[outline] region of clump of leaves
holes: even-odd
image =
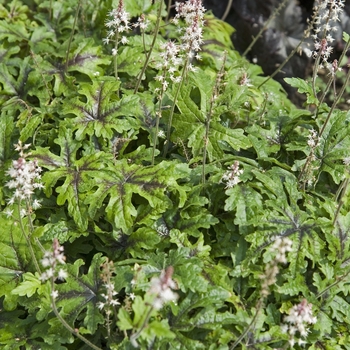
[[[3,234],[0,240],[0,292],[1,310],[0,344],[6,349],[70,349],[87,345],[93,348],[128,349],[138,346],[143,349],[231,349],[235,347],[269,349],[288,347],[292,340],[283,327],[285,317],[295,305],[308,305],[317,321],[308,325],[308,333],[295,338],[312,349],[317,347],[347,349],[350,340],[346,330],[349,319],[349,209],[348,190],[350,132],[348,113],[326,104],[314,93],[311,83],[298,79],[287,80],[307,96],[305,109],[297,109],[289,100],[279,84],[263,77],[261,68],[243,59],[233,48],[230,39],[233,28],[209,14],[205,15],[199,56],[177,62],[177,70],[164,75],[160,64],[162,49],[168,40],[181,46],[186,22],[178,22],[181,33],[167,17],[166,4],[160,1],[124,0],[130,28],[112,56],[112,44],[103,45],[102,40],[106,35],[105,19],[113,7],[108,3],[14,1],[0,7],[0,199]],[[19,160],[12,146],[19,141],[30,145],[26,157],[38,163],[42,169],[43,192],[35,191],[40,207],[31,195],[19,204],[9,200],[13,194],[8,186],[11,163]],[[273,283],[266,282],[268,267],[276,267],[276,250],[270,248],[277,239],[290,239],[291,250],[274,275]],[[53,242],[64,250],[64,272],[46,270],[35,262],[47,264]],[[161,94],[159,76],[169,77],[175,74]]]

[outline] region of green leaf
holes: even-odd
[[[100,266],[106,259],[100,254],[95,254],[92,260],[87,274],[80,275],[79,268],[84,264],[82,260],[77,260],[74,265],[66,264],[66,269],[68,273],[68,277],[65,279],[65,283],[57,285],[57,289],[59,293],[57,304],[61,309],[60,312],[61,316],[71,325],[79,318],[83,317],[85,328],[91,334],[95,334],[99,324],[103,324],[105,320],[96,306],[99,289],[102,283],[100,279]],[[84,311],[86,308],[86,314]]]
[[[51,196],[53,188],[60,179],[64,180],[62,185],[56,187],[57,197],[57,204],[62,205],[68,202],[68,210],[75,222],[81,230],[85,230],[88,223],[88,217],[87,208],[84,202],[84,186],[87,186],[88,181],[87,174],[103,167],[105,163],[100,159],[104,156],[104,152],[98,152],[94,154],[84,156],[77,160],[77,152],[80,147],[80,143],[72,138],[71,131],[62,127],[59,132],[59,136],[54,142],[61,147],[61,152],[60,156],[55,155],[47,149],[39,148],[33,154],[40,162],[43,167],[50,170],[44,174],[43,179],[47,196]]]
[[[155,166],[141,166],[133,164],[129,165],[126,160],[122,159],[113,166],[103,169],[96,173],[89,173],[95,178],[95,182],[91,187],[97,187],[91,195],[86,198],[86,204],[88,204],[90,216],[93,217],[98,209],[104,206],[107,215],[107,219],[114,223],[115,227],[121,229],[124,233],[128,233],[132,228],[137,212],[132,199],[135,194],[141,197],[140,203],[147,201],[148,205],[152,207],[154,215],[164,212],[171,204],[171,202],[166,194],[167,189],[175,190],[179,187],[175,180],[181,175],[175,171],[175,163],[164,161]]]
[[[11,57],[20,51],[20,47],[18,46],[13,46],[7,47],[3,45],[0,45],[0,63],[4,63],[8,62]]]
[[[23,296],[25,295],[29,298],[37,292],[37,290],[41,288],[41,282],[39,278],[31,273],[26,273],[22,276],[24,281],[20,283],[16,288],[12,290],[12,294],[17,295]]]
[[[315,104],[317,105],[319,101],[318,100],[316,96],[314,96],[314,95],[311,84],[300,78],[284,78],[284,79],[287,83],[293,87],[297,88],[299,93],[305,93],[307,96],[307,103],[311,104]],[[320,88],[316,88],[316,93],[319,89]]]
[[[67,114],[74,114],[78,117],[70,121],[74,130],[76,130],[76,140],[83,140],[88,135],[95,135],[106,140],[111,140],[117,133],[122,134],[133,127],[137,128],[137,123],[134,118],[128,118],[133,115],[134,109],[129,106],[134,106],[139,104],[139,98],[135,95],[125,96],[119,101],[116,100],[116,93],[119,89],[119,84],[113,81],[104,81],[100,82],[94,81],[93,84],[82,84],[82,89],[78,92],[85,98],[76,98],[68,101],[62,111]]]
[[[27,141],[28,139],[33,137],[35,133],[38,128],[43,122],[43,116],[40,114],[33,115],[27,110],[26,110],[21,113],[19,120],[16,126],[19,127],[20,131],[20,139],[23,143]],[[20,124],[20,119],[25,119],[26,121],[25,125],[22,128]]]
[[[93,46],[94,42],[93,38],[80,38],[80,41],[77,37],[74,42],[77,46],[72,52],[69,58],[68,63],[68,71],[72,72],[76,71],[87,75],[92,79],[95,77],[96,73],[101,74],[103,71],[100,65],[109,65],[111,61],[108,57],[103,57],[102,52],[101,46]]]
[[[10,96],[15,96],[19,98],[24,99],[26,95],[29,88],[28,80],[29,74],[33,69],[29,63],[30,57],[26,57],[23,61],[16,62],[16,67],[14,71],[10,70],[12,67],[9,66],[3,63],[0,63],[0,81],[3,85],[3,94]]]
[[[225,191],[225,193],[229,196],[226,200],[224,209],[227,211],[235,211],[235,217],[234,222],[238,225],[245,225],[249,221],[253,220],[259,212],[262,206],[262,197],[257,191],[253,190],[249,185],[239,184]]]
[[[31,259],[27,243],[19,226],[14,224],[13,220],[9,218],[6,218],[3,213],[0,217],[2,227],[4,234],[0,242],[0,296],[5,296],[4,305],[5,309],[12,310],[16,307],[17,301],[17,297],[12,292],[20,282],[20,278],[23,274],[31,269]],[[26,220],[24,220],[24,224],[26,224]]]
[[[207,310],[203,308],[192,320],[192,321],[196,327],[200,328],[211,329],[211,330],[216,329],[221,329],[225,325],[232,324],[236,324],[236,317],[233,313],[227,312],[221,313],[214,309]]]
[[[164,214],[163,218],[167,227],[179,230],[186,235],[197,237],[200,237],[203,228],[209,228],[218,223],[218,219],[213,216],[205,207],[209,202],[204,196],[201,196],[201,186],[194,186],[188,194],[187,192],[187,200],[182,204],[175,206]]]
[[[54,33],[49,31],[44,27],[39,26],[41,27],[36,27],[31,34],[30,41],[30,45],[34,52],[38,52],[37,46],[47,39],[52,39],[53,42],[55,40],[54,35]]]
[[[343,161],[348,155],[348,150],[350,146],[350,113],[348,112],[338,110],[333,112],[331,119],[323,134],[316,151],[317,160],[320,162],[319,173],[323,171],[327,172],[332,176],[334,183],[339,184],[344,178],[344,168]]]
[[[10,151],[12,147],[11,142],[11,137],[14,130],[14,128],[13,117],[12,117],[8,115],[2,115],[0,119],[0,168],[2,171],[5,161],[10,157],[8,156],[12,153]]]
[[[282,285],[282,286],[278,288],[279,292],[279,293],[289,295],[299,295],[299,293],[303,293],[304,294],[301,294],[305,296],[309,294],[309,290],[305,283],[305,278],[301,275],[296,275],[298,276],[294,276],[294,278],[289,280]]]
[[[206,132],[206,119],[209,112],[209,98],[207,93],[200,89],[200,107],[191,97],[192,89],[197,80],[194,80],[190,83],[184,85],[178,98],[177,104],[180,114],[174,115],[173,124],[175,128],[172,139],[176,141],[178,138],[187,141],[189,146],[192,150],[193,156],[196,157],[203,154],[204,141]],[[224,154],[223,150],[226,145],[230,146],[233,150],[238,151],[242,148],[245,149],[251,146],[249,139],[244,134],[242,129],[233,129],[223,126],[217,117],[210,122],[209,129],[209,137],[207,141],[207,153],[210,162],[218,158],[222,158]],[[207,77],[202,78],[207,80]],[[204,72],[200,74],[206,74]]]
[[[191,310],[196,310],[200,308],[202,310],[198,317],[198,322],[205,319],[205,315],[206,311],[211,313],[213,317],[213,313],[209,310],[218,310],[229,296],[228,292],[221,288],[215,287],[210,287],[205,293],[201,294],[190,292],[187,293],[185,298],[179,303],[179,308],[178,313],[173,319],[173,324],[174,328],[179,330],[188,332],[188,331],[192,330],[195,326],[191,318],[187,317],[189,316]],[[208,319],[214,320],[210,315]],[[220,317],[218,312],[217,311],[218,317]]]
[[[121,51],[117,56],[118,64],[118,72],[124,72],[131,76],[136,77],[140,72],[143,66],[145,57],[141,47],[128,47],[128,46],[121,49],[117,49]],[[132,61],[129,57],[133,57]]]
[[[14,22],[12,23],[8,23],[7,24],[5,20],[1,20],[3,21],[0,21],[0,40],[6,40],[10,43],[26,41],[29,39],[29,35],[25,23],[21,21]]]
[[[146,333],[150,339],[153,339],[154,337],[155,336],[163,338],[171,339],[175,338],[175,334],[172,332],[168,323],[167,320],[164,319],[160,321],[154,321],[150,323],[146,329]]]
[[[133,329],[133,323],[129,313],[123,308],[119,308],[118,313],[118,319],[117,323],[118,327],[121,331]]]
[[[154,3],[150,0],[140,1],[142,0],[130,0],[125,3],[126,11],[128,12],[134,17],[141,15],[142,13],[146,13],[150,11],[151,7],[153,4]]]

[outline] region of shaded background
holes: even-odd
[[[289,0],[286,5],[270,24],[268,28],[246,56],[251,61],[261,66],[267,76],[272,74],[298,44],[304,33],[304,31],[307,27],[307,18],[311,17],[314,4],[314,0]],[[242,54],[252,41],[252,37],[256,36],[269,18],[275,9],[281,4],[282,0],[233,0],[228,10],[229,0],[203,0],[204,7],[208,10],[212,10],[215,16],[221,18],[225,15],[225,21],[234,27],[236,31],[232,36],[232,40],[235,48]],[[283,79],[286,77],[296,77],[305,78],[311,73],[313,60],[304,53],[299,54],[295,54],[283,68],[282,72],[279,73],[274,77],[283,85],[293,102],[300,104],[299,96],[295,92],[295,90],[285,83]],[[339,57],[344,46],[342,39],[342,32],[344,31],[350,34],[350,1],[347,0],[341,17],[341,21],[337,24],[338,30],[332,34],[335,40],[332,44],[334,48],[331,60]],[[309,46],[310,50],[313,50],[313,43],[310,39]]]

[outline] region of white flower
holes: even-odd
[[[311,129],[310,132],[309,136],[308,134],[308,139],[307,143],[310,148],[316,148],[318,146],[319,140],[317,132],[313,129]]]
[[[172,279],[173,269],[174,268],[170,266],[165,270],[162,271],[160,277],[153,277],[151,280],[151,287],[148,293],[155,295],[154,300],[152,304],[153,307],[158,310],[162,308],[164,303],[171,301],[175,301],[178,299],[178,295],[171,290],[177,288],[176,283]]]
[[[295,344],[295,338],[299,332],[300,338],[306,338],[309,332],[308,326],[317,323],[317,318],[312,315],[312,304],[308,303],[306,299],[304,299],[298,304],[293,306],[289,311],[289,315],[284,318],[285,323],[281,327],[282,332],[289,334],[290,338],[290,344]],[[300,346],[304,344],[303,340],[297,342]]]
[[[229,170],[224,173],[220,181],[221,182],[226,182],[226,187],[224,188],[231,188],[238,184],[241,180],[240,179],[240,175],[244,173],[243,169],[239,169],[240,164],[239,163],[238,161],[235,161],[232,165],[228,167]]]
[[[343,160],[343,164],[348,166],[349,164],[350,166],[350,157],[345,157]]]
[[[32,204],[33,211],[34,210],[36,210],[40,208],[41,206],[41,204],[39,200],[35,199]]]
[[[203,36],[202,29],[204,25],[204,17],[205,9],[202,5],[202,0],[189,0],[185,2],[175,2],[175,8],[177,13],[174,19],[174,23],[177,23],[180,18],[184,19],[187,26],[184,31],[184,33],[181,38],[182,42],[181,48],[185,53],[190,60],[201,48],[201,44],[203,43],[202,36]],[[189,65],[188,69],[190,70],[193,68]],[[181,28],[178,29],[182,32]]]
[[[121,41],[122,44],[127,44],[129,41],[127,37],[126,36],[122,36]]]
[[[40,174],[42,170],[38,165],[36,160],[31,161],[27,161],[26,158],[29,154],[25,154],[24,151],[31,145],[29,144],[22,145],[21,140],[15,146],[15,150],[19,151],[20,155],[19,159],[12,162],[12,166],[6,173],[11,179],[7,182],[6,186],[11,189],[15,189],[12,198],[7,202],[11,205],[17,201],[21,202],[23,200],[30,200],[33,193],[35,189],[39,189],[44,186],[40,183],[41,176]],[[20,215],[24,216],[28,213],[22,211]]]
[[[97,305],[98,309],[101,310],[104,308],[105,304],[106,303],[100,302],[98,302]]]
[[[157,137],[158,136],[160,138],[165,138],[166,136],[164,131],[163,130],[159,130],[158,133]]]
[[[110,305],[115,306],[120,305],[120,302],[118,300],[114,299],[113,298],[110,302]]]
[[[306,48],[303,48],[303,50],[307,57],[311,58],[312,56],[312,51],[308,48],[304,47]]]
[[[314,33],[312,37],[315,41],[314,45],[315,49],[312,56],[315,58],[319,57],[326,63],[333,49],[329,44],[330,44],[335,40],[330,32],[336,31],[338,29],[336,24],[339,20],[339,16],[343,10],[344,5],[344,1],[340,0],[316,0],[315,2],[314,11],[316,15],[314,23]],[[319,34],[322,33],[322,37],[319,42]]]
[[[42,273],[41,280],[44,281],[52,278],[55,279],[65,279],[67,276],[67,272],[62,269],[57,270],[57,264],[65,264],[65,257],[63,253],[64,248],[58,242],[57,238],[54,238],[52,246],[52,251],[46,251],[42,260],[41,259],[41,263],[44,268],[49,268]]]
[[[12,217],[14,210],[7,208],[4,212],[4,214],[8,217],[6,218]]]
[[[275,260],[280,263],[287,263],[286,254],[288,252],[294,251],[292,247],[293,243],[289,238],[285,237],[286,238],[277,238],[274,243],[272,247],[272,251],[276,252],[276,255]]]
[[[68,275],[66,271],[62,269],[61,268],[58,272],[58,277],[56,277],[60,280],[63,280],[67,278]]]

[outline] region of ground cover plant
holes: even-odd
[[[2,349],[244,349],[350,349],[350,283],[349,215],[350,113],[343,107],[350,71],[346,66],[341,70],[350,42],[348,34],[343,33],[344,49],[343,56],[331,61],[332,30],[343,8],[343,1],[316,1],[310,24],[298,48],[314,58],[314,74],[307,79],[289,78],[285,81],[306,97],[304,107],[295,107],[279,83],[264,76],[259,66],[249,62],[233,49],[230,37],[234,29],[205,10],[200,0],[190,0],[180,3],[147,0],[91,1],[26,0],[9,2],[0,0],[0,223],[0,343]],[[327,71],[326,82],[318,77],[320,69]]]

